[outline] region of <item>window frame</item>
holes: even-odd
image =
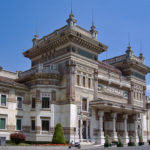
[[[8,94],[1,93],[0,96],[0,106],[3,107],[7,107],[7,102]],[[2,105],[1,98],[2,95],[5,95],[6,97],[6,105]]]
[[[50,107],[50,97],[42,96],[41,103],[41,108],[44,109],[49,109]],[[43,107],[43,98],[49,98],[49,107]]]
[[[22,131],[22,118],[16,118],[16,131]],[[17,130],[17,120],[20,120],[21,122],[21,129],[19,130]]]
[[[42,133],[49,133],[50,131],[50,119],[41,119],[41,129]],[[44,121],[48,121],[49,122],[49,126],[48,131],[44,130],[43,129],[42,122]]]
[[[89,102],[88,97],[82,97],[81,100],[81,112],[88,112],[89,108]],[[85,98],[87,102],[86,105],[86,110],[83,110],[82,108],[82,104],[84,103],[82,103]]]
[[[31,131],[34,132],[35,132],[36,128],[36,120],[35,119],[31,119]],[[32,126],[32,122],[33,120],[35,124],[34,125],[34,131],[32,127]]]
[[[2,116],[0,116],[0,119],[5,119],[5,128],[4,129],[0,129],[1,130],[7,130],[6,126],[7,127],[6,123],[7,125],[7,118]]]
[[[17,103],[16,104],[16,108],[18,109],[23,109],[23,101],[24,100],[23,96],[18,96],[16,98]],[[22,100],[22,106],[21,104],[22,107],[20,108],[18,106],[18,98],[20,97]]]
[[[31,109],[36,109],[36,98],[33,96],[31,96],[31,105]],[[32,106],[33,103],[33,99],[35,99],[35,107],[32,107],[33,105]]]

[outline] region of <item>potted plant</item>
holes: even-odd
[[[136,146],[134,140],[133,142],[133,138],[134,137],[130,136],[128,146]]]
[[[123,147],[124,146],[122,140],[120,136],[118,136],[118,140],[117,147]]]
[[[104,147],[110,147],[111,146],[109,136],[107,135],[106,134],[105,139]]]
[[[139,146],[140,146],[144,145],[143,138],[142,136],[139,136],[139,144],[138,142]]]

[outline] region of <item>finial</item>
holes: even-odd
[[[142,52],[142,40],[140,40],[140,55]]]
[[[131,49],[130,42],[131,44],[130,37],[130,32],[128,32],[128,47],[130,47]]]
[[[71,13],[69,14],[69,18],[65,21],[67,22],[69,27],[71,27],[75,26],[77,21],[74,17],[74,15],[72,9],[72,0],[71,1]]]
[[[93,8],[92,11],[92,26],[94,26],[94,19]]]
[[[144,62],[144,58],[142,50],[142,41],[140,41],[140,52],[139,57],[142,61],[143,62]]]
[[[92,39],[93,37],[96,41],[97,39],[97,37],[98,31],[97,31],[95,26],[94,25],[94,21],[93,8],[92,10],[92,24],[90,32],[91,32],[92,36]]]
[[[71,1],[71,15],[72,13],[72,0]]]

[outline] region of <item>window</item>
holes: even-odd
[[[87,99],[85,98],[83,99],[82,100],[82,111],[87,111]]]
[[[32,98],[32,102],[31,107],[33,108],[37,107],[36,106],[35,98]]]
[[[1,95],[1,106],[6,106],[6,95]]]
[[[80,86],[80,75],[77,75],[77,85]]]
[[[53,101],[56,101],[56,91],[52,91],[51,96]]]
[[[42,120],[42,131],[49,131],[49,120]]]
[[[17,97],[17,108],[22,108],[22,97]]]
[[[102,87],[104,87],[100,84],[98,84],[98,91],[102,91]]]
[[[91,88],[91,80],[92,79],[88,78],[88,88]]]
[[[49,97],[42,97],[42,108],[49,108]]]
[[[85,76],[83,76],[83,87],[85,87]]]
[[[16,130],[21,130],[21,124],[22,126],[21,119],[17,119],[16,122]]]
[[[35,120],[31,120],[31,130],[34,131],[35,131]]]
[[[6,119],[4,118],[0,118],[0,129],[5,129],[6,127]]]

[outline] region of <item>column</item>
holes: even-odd
[[[89,138],[88,130],[89,120],[86,120],[86,139],[90,139]]]
[[[124,123],[124,130],[123,137],[124,135],[123,139],[124,137],[124,143],[126,143],[126,145],[129,141],[128,133],[127,128],[127,123],[128,115],[126,114],[123,115]]]
[[[83,139],[82,135],[83,137],[82,133],[83,127],[82,128],[83,124],[83,122],[84,121],[80,120],[80,139]]]
[[[117,136],[116,127],[116,122],[117,114],[116,113],[112,113],[112,138],[115,140],[117,140]]]
[[[98,113],[99,117],[99,138],[100,138],[99,142],[100,144],[104,144],[105,141],[103,129],[103,122],[104,112],[103,111],[99,111]]]
[[[134,124],[134,137],[136,144],[138,141],[138,130],[137,132],[138,127],[137,118],[138,120],[138,115],[137,114],[133,116]]]

